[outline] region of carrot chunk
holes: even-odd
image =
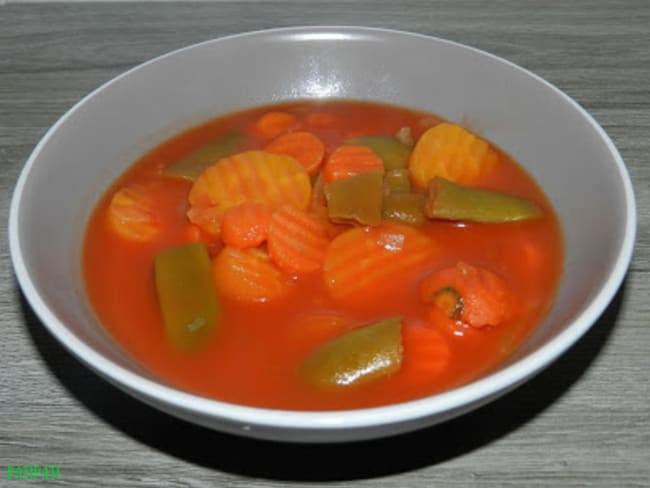
[[[498,325],[506,320],[510,316],[512,307],[511,294],[505,282],[496,274],[488,270],[475,267],[463,262],[459,262],[454,266],[442,269],[434,273],[422,283],[420,288],[422,300],[445,313],[450,318],[458,318],[471,326],[479,328],[490,325]]]
[[[433,380],[448,368],[450,363],[450,347],[443,333],[433,328],[420,326],[406,325],[402,330],[404,357],[400,374],[404,377],[409,384],[425,384]]]
[[[351,145],[344,145],[336,149],[325,162],[323,173],[327,183],[348,178],[355,175],[369,171],[374,170],[384,171],[384,167],[383,160],[369,148],[365,146]]]
[[[441,123],[427,130],[418,140],[409,158],[409,167],[414,185],[421,189],[427,188],[428,182],[436,176],[442,177],[457,183],[470,183],[482,174],[494,167],[498,159],[496,152],[484,141],[457,124]]]
[[[189,194],[190,210],[188,214],[189,220],[208,232],[215,234],[219,232],[224,213],[227,209],[248,202],[265,204],[273,208],[278,208],[284,205],[290,205],[303,210],[309,205],[311,197],[311,184],[306,170],[293,158],[261,151],[248,151],[223,159],[206,169],[196,180]]]
[[[321,140],[313,134],[309,132],[299,131],[301,132],[293,132],[282,135],[274,139],[266,145],[265,150],[272,153],[286,155],[292,157],[302,164],[310,175],[317,173],[325,154],[325,147]]]
[[[411,226],[390,223],[385,223],[378,227],[370,228],[356,227],[341,234],[332,241],[327,251],[324,266],[325,279],[331,295],[335,298],[349,303],[362,302],[375,295],[386,292],[395,281],[411,272],[437,253],[437,248],[431,239]]]
[[[268,249],[272,260],[281,270],[292,275],[303,275],[317,270],[322,267],[329,243],[328,230],[319,218],[310,215],[305,212],[289,206],[286,206],[274,213],[270,220],[268,238]]]
[[[290,130],[296,126],[297,126],[297,118],[293,115],[285,112],[273,111],[265,114],[256,121],[255,128],[255,132],[261,137],[270,139]]]
[[[229,208],[225,211],[221,227],[221,232],[220,237],[224,244],[239,248],[243,248],[256,247],[260,245],[267,239],[270,220],[273,213],[270,207],[266,205],[252,202],[246,202],[238,206]]]
[[[226,246],[219,254],[213,262],[212,270],[217,290],[221,295],[245,303],[265,303],[274,301],[285,295],[290,289],[290,277],[281,272],[271,261],[267,252],[262,249],[256,248],[241,249]]]
[[[110,202],[107,215],[109,224],[116,233],[129,241],[142,242],[151,242],[160,231],[160,225],[153,209],[153,200],[144,185],[130,185],[122,188],[115,193]]]

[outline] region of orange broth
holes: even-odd
[[[177,350],[166,338],[156,295],[152,262],[156,252],[185,242],[187,199],[192,183],[159,175],[161,169],[226,132],[237,131],[248,134],[243,149],[261,149],[267,141],[254,135],[254,122],[271,109],[296,115],[300,130],[309,130],[324,142],[327,155],[348,138],[365,135],[393,135],[402,127],[410,127],[416,140],[427,125],[441,120],[428,114],[385,105],[347,101],[328,102],[300,102],[256,108],[212,120],[168,140],[139,159],[103,196],[89,220],[83,251],[83,268],[88,297],[101,323],[118,344],[161,381],[191,393],[232,403],[280,409],[317,410],[363,408],[410,400],[448,390],[471,381],[492,370],[512,354],[546,314],[553,301],[562,266],[562,244],[560,228],[555,213],[540,188],[522,168],[500,151],[497,169],[480,181],[480,186],[516,194],[537,203],[544,211],[542,219],[506,224],[481,224],[428,221],[419,229],[431,237],[439,249],[422,267],[396,283],[383,283],[387,289],[350,306],[338,303],[329,296],[321,271],[298,278],[290,294],[276,303],[244,304],[221,297],[221,323],[205,345],[190,351]],[[403,326],[427,324],[427,310],[420,300],[417,285],[434,270],[452,265],[460,260],[488,269],[501,276],[515,297],[516,313],[507,323],[482,329],[439,327],[451,351],[448,367],[424,382],[413,383],[400,372],[363,385],[323,390],[303,383],[296,373],[297,367],[313,349],[342,332],[338,327],[320,326],[304,318],[314,314],[336,314],[345,318],[346,330],[396,315],[403,316]],[[152,243],[129,242],[116,235],[106,223],[106,212],[112,196],[122,186],[135,183],[147,185],[152,189],[163,231]]]

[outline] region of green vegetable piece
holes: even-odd
[[[349,140],[344,144],[351,145],[359,145],[368,147],[382,159],[386,170],[398,169],[407,167],[409,158],[412,148],[392,136],[381,136],[369,136],[354,138]]]
[[[389,189],[390,193],[408,193],[411,189],[409,173],[408,169],[404,168],[405,169],[396,169],[387,171],[384,176],[385,182]]]
[[[220,315],[220,310],[217,294],[212,280],[210,259],[205,244],[196,242],[170,248],[158,253],[154,258],[155,284],[167,336],[173,345],[181,349],[193,348],[204,343],[215,327]]]
[[[375,226],[380,224],[382,219],[383,177],[382,171],[373,170],[356,175],[349,178],[335,181],[327,184],[325,191],[328,208],[328,216],[332,221],[339,222],[355,221],[363,225]]]
[[[426,220],[424,212],[425,196],[421,194],[409,193],[395,193],[384,196],[383,205],[383,217],[387,219],[394,220],[416,226],[422,225]]]
[[[398,371],[401,366],[403,354],[401,331],[401,317],[393,317],[374,324],[356,329],[332,340],[314,351],[301,366],[301,375],[309,384],[320,387],[347,387],[368,382],[388,376]]]
[[[463,186],[440,177],[435,177],[429,183],[427,201],[425,207],[425,214],[430,218],[470,221],[488,223],[504,223],[538,218],[542,215],[542,211],[536,204],[520,197],[496,191]]]
[[[179,160],[170,165],[162,170],[162,175],[193,181],[197,179],[203,172],[208,167],[220,160],[233,154],[240,145],[243,139],[243,135],[234,133],[225,135],[205,145]]]

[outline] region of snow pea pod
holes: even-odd
[[[435,177],[429,182],[427,201],[425,205],[425,213],[429,218],[451,220],[470,221],[486,223],[504,223],[539,218],[542,214],[542,210],[532,202],[520,197],[496,191],[465,186],[454,183],[442,177]]]
[[[192,152],[186,156],[163,169],[161,173],[166,176],[178,178],[193,181],[197,179],[203,172],[208,167],[222,159],[231,155],[235,152],[240,145],[243,139],[243,135],[235,133],[222,136]]]
[[[220,316],[220,310],[217,293],[212,280],[210,259],[205,244],[197,242],[172,247],[159,253],[154,258],[155,285],[167,337],[173,345],[181,349],[186,349],[201,345],[213,331]]]
[[[320,387],[346,387],[364,383],[388,376],[401,368],[403,352],[401,332],[401,317],[392,317],[371,325],[355,329],[330,341],[313,352],[302,365],[301,372],[304,379],[310,384]]]

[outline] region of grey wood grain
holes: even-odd
[[[0,4],[0,274],[0,486],[20,486],[20,482],[7,480],[4,465],[61,465],[61,486],[204,487],[326,486],[419,487],[443,486],[514,487],[633,487],[650,486],[650,331],[650,82],[650,1],[520,2],[516,0],[448,2],[270,2],[65,4]],[[171,418],[129,398],[85,368],[48,335],[23,298],[14,280],[7,248],[7,216],[12,189],[25,159],[49,126],[82,96],[122,71],[164,52],[217,36],[261,28],[310,24],[354,24],[387,27],[444,37],[484,49],[530,69],[557,85],[589,110],[611,136],[623,156],[633,178],[638,203],[639,225],[635,258],[622,290],[595,326],[572,350],[540,375],[507,396],[469,415],[417,433],[377,441],[327,446],[305,446],[247,440],[213,432]]]

